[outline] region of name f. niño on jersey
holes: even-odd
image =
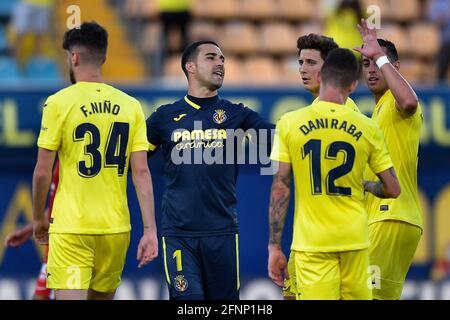
[[[84,105],[80,107],[80,109],[86,118],[87,117],[92,114],[103,113],[107,113],[115,115],[118,115],[120,111],[120,106],[116,104],[112,105],[110,100],[106,100],[102,103],[103,102],[91,102],[90,105],[90,109],[92,110],[88,110],[86,106]]]

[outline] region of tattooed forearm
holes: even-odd
[[[388,198],[384,191],[382,182],[380,181],[374,182],[376,181],[365,181],[364,184],[364,190],[369,192],[373,194],[377,197],[382,198]]]
[[[395,171],[393,167],[392,166],[389,170],[389,172],[393,177],[397,179],[397,177]]]
[[[274,177],[274,181],[272,187],[270,204],[269,211],[269,229],[270,233],[269,244],[275,244],[280,245],[286,216],[289,204],[290,196],[290,177],[281,177],[277,175]]]

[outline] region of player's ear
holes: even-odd
[[[400,68],[400,61],[396,60],[398,61],[393,62],[392,64],[395,68],[395,69],[399,70]]]
[[[350,93],[354,92],[356,89],[359,83],[359,82],[360,81],[356,80],[353,82],[352,83],[349,89],[350,89]]]
[[[76,52],[76,51],[72,51],[68,54],[70,54],[70,61],[72,66],[78,66],[80,62],[80,57],[79,53]]]
[[[196,66],[194,62],[190,61],[185,64],[186,70],[190,73],[194,73],[196,69]]]
[[[321,82],[321,72],[319,69],[318,73],[317,78],[319,85]]]

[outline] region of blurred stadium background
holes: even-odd
[[[31,296],[42,253],[33,241],[28,241],[23,247],[14,249],[3,247],[4,237],[17,227],[31,221],[31,177],[36,157],[36,141],[39,130],[42,104],[47,96],[67,85],[66,55],[61,48],[62,35],[67,30],[66,22],[73,12],[67,8],[76,4],[81,10],[81,21],[96,21],[106,27],[110,36],[108,59],[104,69],[104,79],[141,100],[147,117],[158,105],[181,98],[185,93],[186,82],[180,67],[180,53],[185,42],[206,38],[214,39],[220,44],[226,57],[226,76],[222,96],[244,103],[272,121],[276,121],[282,113],[308,105],[312,97],[301,88],[296,51],[296,40],[301,35],[313,32],[329,34],[342,46],[351,47],[361,44],[355,27],[359,15],[367,16],[367,6],[376,5],[381,9],[381,36],[397,44],[401,61],[401,71],[416,89],[424,110],[424,122],[419,159],[419,182],[425,225],[425,232],[415,257],[403,294],[403,299],[450,299],[450,72],[439,81],[437,59],[444,41],[439,24],[429,16],[428,9],[434,0],[368,0],[343,2],[359,3],[360,12],[354,12],[353,4],[339,11],[340,0],[84,0],[25,0],[46,5],[51,14],[50,27],[40,42],[41,52],[36,56],[35,34],[26,34],[19,52],[16,45],[17,33],[12,19],[15,7],[22,0],[0,0],[0,299],[27,299]],[[238,212],[240,220],[241,295],[242,299],[279,299],[282,295],[267,277],[267,211],[271,177],[259,175],[259,168],[254,165],[243,165],[238,182]],[[122,284],[117,295],[117,299],[166,299],[161,249],[158,260],[143,269],[138,270],[135,255],[141,228],[136,197],[130,188],[133,232]],[[158,219],[163,186],[162,159],[158,156],[149,161],[153,176]],[[352,96],[363,112],[370,114],[375,103],[363,83]],[[162,23],[175,13],[176,21],[186,21],[186,34],[175,28],[165,33]],[[292,222],[292,210],[285,229],[284,248],[288,252]],[[450,8],[450,0],[443,0],[445,4]]]

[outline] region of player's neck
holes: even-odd
[[[79,69],[81,70],[77,70],[77,72],[75,76],[76,81],[79,82],[93,82],[102,83],[103,79],[101,73],[99,69]]]
[[[199,98],[208,98],[216,96],[218,93],[218,91],[216,90],[212,91],[205,87],[200,87],[190,84],[189,83],[188,90],[188,95]]]
[[[379,101],[384,95],[388,89],[387,87],[386,89],[380,92],[376,93],[374,93],[375,102],[377,105]]]
[[[326,86],[328,87],[321,88],[319,95],[319,100],[321,101],[325,101],[344,105],[346,100],[348,96],[342,89],[336,88],[330,86]]]

